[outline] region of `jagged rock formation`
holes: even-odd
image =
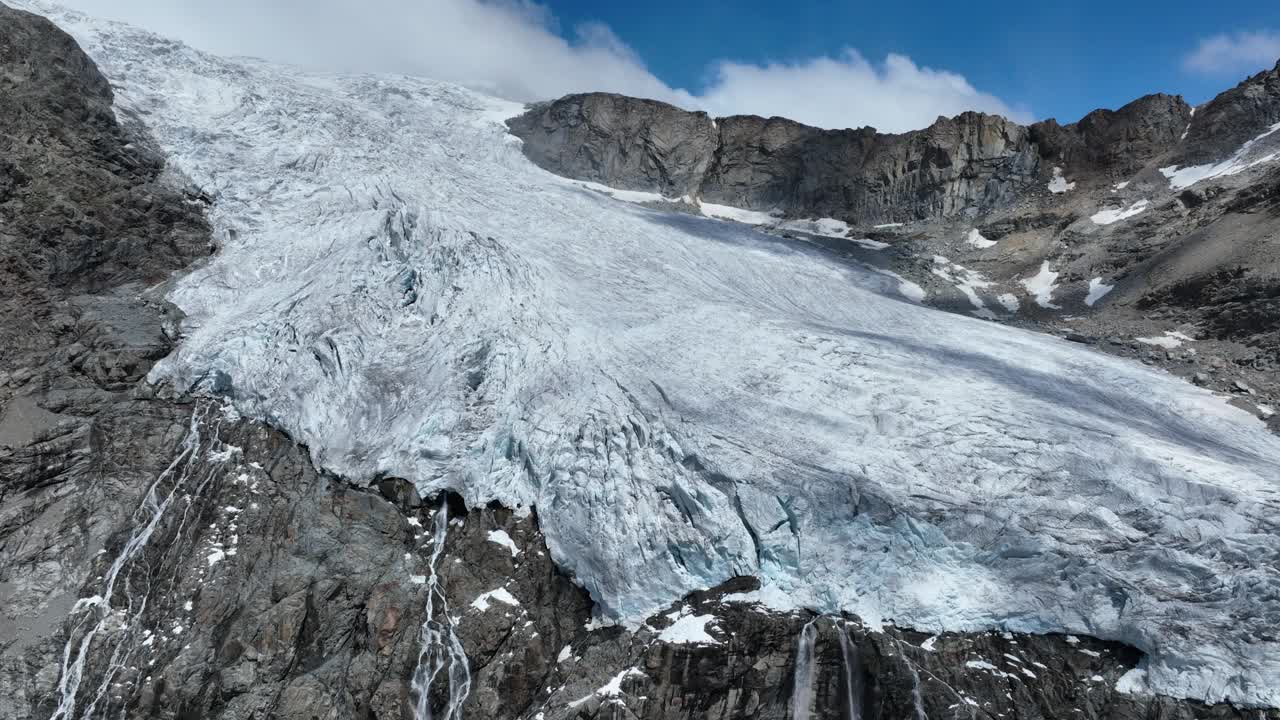
[[[597,93],[571,96],[537,106],[508,123],[530,159],[559,174],[623,189],[658,192],[669,197],[694,196],[708,202],[758,210],[779,210],[793,217],[832,217],[857,225],[972,216],[1009,206],[1051,176],[1052,164],[1069,173],[1127,174],[1173,146],[1186,128],[1191,109],[1180,97],[1149,95],[1116,111],[1099,110],[1066,127],[1051,119],[1025,127],[998,116],[970,112],[939,120],[924,130],[892,135],[865,128],[858,130],[822,130],[777,117],[736,116],[711,120],[704,113],[687,111],[658,102]]]
[[[1114,111],[1105,109],[1094,110],[1078,122],[1062,127],[1053,119],[1030,125],[1031,140],[1038,146],[1039,155],[1047,161],[1059,164],[1067,175],[1076,176],[1093,174],[1104,180],[1110,177],[1122,179],[1138,169],[1153,158],[1167,151],[1177,143],[1191,117],[1191,107],[1181,98],[1159,93],[1143,97]]]
[[[1233,88],[1222,93],[1199,109],[1190,123],[1183,152],[1175,158],[1177,164],[1190,165],[1217,161],[1257,135],[1264,128],[1280,121],[1280,60],[1275,67],[1252,76]]]
[[[624,189],[659,192],[670,197],[693,196],[709,202],[760,210],[781,210],[795,217],[828,217],[867,223],[945,216],[1003,205],[1036,179],[1039,159],[1030,151],[1028,130],[1001,117],[972,113],[940,120],[925,131],[885,136],[871,129],[830,131],[813,128],[781,118],[742,116],[711,120],[703,113],[688,112],[662,103],[600,93],[570,96],[538,107],[508,123],[532,160],[559,174]],[[617,118],[632,118],[641,131]]]
[[[201,260],[211,249],[205,197],[167,170],[140,127],[117,123],[107,82],[69,37],[43,18],[0,6],[0,203],[0,718],[105,716],[133,718],[411,718],[427,595],[437,586],[465,653],[465,673],[430,684],[430,703],[438,718],[460,694],[466,718],[537,718],[855,718],[1276,718],[1280,714],[1121,694],[1115,684],[1141,660],[1131,647],[1084,638],[953,633],[936,638],[906,631],[869,632],[853,620],[767,612],[732,596],[755,588],[748,578],[692,596],[635,629],[590,627],[591,598],[552,563],[536,514],[519,515],[498,507],[464,508],[454,495],[422,501],[407,481],[383,476],[367,488],[315,469],[305,449],[277,430],[239,418],[219,401],[184,397],[143,380],[155,361],[172,350],[179,318],[155,284]],[[652,133],[650,161],[619,159],[621,165],[678,189],[689,177],[663,174],[654,158],[697,156],[676,137]],[[1270,312],[1265,291],[1253,302],[1243,303],[1223,318],[1226,333]],[[1277,195],[1274,181],[1234,207],[1273,214]],[[992,119],[976,116],[919,143],[963,136]],[[774,187],[750,172],[733,187]],[[1227,292],[1237,277],[1195,292]],[[67,681],[82,656],[78,687]],[[810,624],[812,644],[799,644]]]

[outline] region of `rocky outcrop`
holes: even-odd
[[[1034,182],[1040,167],[1026,128],[998,116],[970,113],[939,121],[925,130],[897,135],[883,135],[871,129],[825,131],[784,119],[740,116],[711,120],[703,113],[688,112],[664,103],[605,94],[572,95],[534,108],[509,122],[512,132],[523,139],[526,156],[542,166],[566,177],[597,182],[618,188],[658,192],[670,197],[693,196],[707,202],[805,217],[833,217],[855,223],[885,222],[976,213],[1009,203]]]
[[[1113,177],[1123,179],[1157,156],[1175,146],[1191,118],[1191,107],[1179,96],[1155,94],[1143,97],[1116,110],[1097,109],[1071,125],[1061,126],[1054,119],[1040,122],[1030,126],[1032,140],[1045,160],[1061,166],[1068,175],[1101,175],[1102,179]]]
[[[534,110],[512,121],[513,132],[534,141],[526,141],[525,153],[538,164],[564,176],[606,184],[616,188],[657,192],[668,197],[680,197],[697,191],[700,180],[714,156],[718,140],[715,124],[705,113],[684,112],[664,103],[603,93],[568,96],[555,102],[536,106]]]
[[[1220,94],[1198,109],[1187,130],[1187,136],[1181,151],[1174,159],[1175,164],[1186,166],[1217,162],[1280,121],[1280,61],[1275,67],[1252,76],[1235,87]]]

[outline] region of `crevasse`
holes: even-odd
[[[633,207],[556,178],[528,163],[499,120],[520,109],[450,85],[406,77],[318,75],[248,60],[223,60],[134,29],[37,5],[78,37],[114,83],[120,109],[143,117],[176,168],[217,199],[211,215],[222,242],[218,256],[179,281],[169,296],[188,316],[179,350],[155,368],[153,380],[230,396],[241,411],[280,426],[311,448],[317,462],[358,482],[382,473],[410,478],[425,492],[452,487],[469,501],[537,507],[553,557],[589,589],[604,615],[633,621],[687,592],[742,574],[757,575],[773,605],[854,612],[872,624],[889,621],[930,631],[994,629],[1085,633],[1130,643],[1149,653],[1147,681],[1155,691],[1213,701],[1280,706],[1280,651],[1269,626],[1280,611],[1280,528],[1276,528],[1280,445],[1256,420],[1201,389],[1052,338],[930,310],[898,299],[893,280],[739,225]]]

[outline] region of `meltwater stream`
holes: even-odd
[[[129,576],[144,561],[143,554],[155,533],[164,524],[172,522],[171,510],[178,499],[186,499],[185,506],[168,536],[179,540],[190,521],[191,511],[221,468],[232,455],[218,437],[222,414],[214,412],[214,405],[198,405],[193,411],[186,433],[172,461],[152,482],[131,518],[132,527],[130,535],[104,576],[97,594],[77,601],[71,612],[71,617],[78,617],[64,648],[57,691],[59,703],[49,720],[92,719],[107,698],[108,688],[137,652],[137,633],[151,597],[153,568],[146,568],[146,584],[135,588]],[[86,662],[91,650],[104,656],[109,647],[109,660],[83,711],[79,713],[80,691],[86,679]]]
[[[437,565],[445,544],[449,522],[447,502],[443,502],[434,519],[433,549],[430,559],[430,573],[427,580],[427,596],[421,633],[418,664],[412,679],[412,686],[417,696],[414,712],[414,720],[434,720],[431,704],[431,689],[440,673],[444,671],[448,686],[448,701],[440,720],[462,720],[462,706],[470,692],[471,677],[469,663],[463,647],[455,632],[455,621],[449,614],[448,602],[440,583]],[[440,604],[440,617],[436,618],[436,603],[438,597]]]
[[[847,720],[861,720],[861,704],[863,691],[861,666],[857,648],[851,642],[848,635],[848,625],[844,622],[838,622],[836,627],[840,644],[844,667],[846,715]]]
[[[813,700],[813,686],[817,629],[816,624],[819,618],[814,618],[803,627],[797,641],[797,653],[794,674],[794,685],[792,699],[792,720],[810,720]]]

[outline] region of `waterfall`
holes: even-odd
[[[816,622],[819,618],[815,618],[804,626],[798,638],[794,675],[794,685],[792,699],[792,720],[809,720],[813,698],[813,675],[815,659],[815,642],[817,634]]]
[[[187,431],[172,461],[149,486],[139,506],[131,516],[131,534],[105,574],[98,594],[77,600],[70,614],[80,618],[70,632],[62,656],[58,688],[59,704],[49,720],[72,720],[77,717],[77,697],[84,678],[86,660],[95,641],[111,647],[110,659],[92,699],[81,717],[91,718],[117,674],[127,667],[138,646],[133,642],[150,598],[150,577],[145,587],[137,589],[131,586],[127,570],[134,566],[180,492],[188,492],[187,511],[202,494],[216,473],[231,456],[218,438],[221,416],[210,434],[207,451],[202,454],[202,427],[212,405],[202,409],[197,405],[192,414]],[[189,518],[184,510],[173,537],[180,539]]]
[[[849,639],[847,624],[841,622],[838,631],[845,673],[846,707],[846,720],[861,720],[861,705],[863,693],[862,674],[858,652]]]
[[[924,710],[919,675],[914,665],[903,655],[903,658],[909,670],[913,680],[912,697],[915,714],[915,720],[928,720]]]
[[[430,690],[437,676],[444,670],[448,681],[449,699],[441,720],[462,720],[462,706],[469,694],[471,679],[468,659],[456,634],[454,619],[449,616],[447,599],[440,585],[437,566],[445,544],[448,525],[448,502],[443,501],[434,521],[434,543],[429,565],[430,570],[418,661],[411,685],[417,694],[414,716],[415,720],[434,720],[430,702]],[[441,604],[441,620],[435,617],[437,595]]]

